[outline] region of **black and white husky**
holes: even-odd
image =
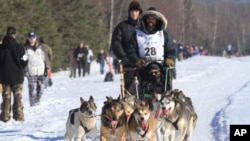
[[[87,101],[82,98],[80,98],[81,104],[80,108],[74,109],[70,111],[69,110],[69,115],[66,124],[66,132],[64,136],[64,138],[69,140],[72,141],[84,141],[86,137],[85,138],[86,135],[90,137],[93,141],[97,141],[97,135],[96,119],[94,118],[97,107],[92,96],[91,95],[88,101]]]

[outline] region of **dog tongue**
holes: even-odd
[[[131,114],[126,114],[127,120],[127,124],[130,118]]]
[[[112,128],[116,128],[117,124],[117,121],[111,121],[111,124]]]
[[[170,111],[171,110],[163,110],[163,114],[167,116],[169,115]]]
[[[162,108],[158,108],[155,114],[155,118],[159,118],[162,113]]]
[[[147,130],[146,129],[146,122],[144,121],[140,121],[140,125],[143,131]]]

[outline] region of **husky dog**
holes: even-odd
[[[126,116],[126,139],[129,140],[130,138],[128,130],[128,122],[131,116],[134,111],[134,106],[136,101],[136,97],[133,95],[126,93],[125,94],[125,95],[122,100],[122,104],[123,104]]]
[[[104,101],[104,105],[110,102],[112,102],[113,98],[110,96],[106,96],[106,99],[108,100]]]
[[[133,95],[132,95],[125,93],[125,97],[121,100],[123,101],[121,101],[124,107],[125,112],[126,116],[126,117],[127,123],[131,115],[134,111],[134,106],[136,101],[136,97]]]
[[[167,96],[171,96],[181,100],[184,102],[185,102],[186,97],[183,92],[184,91],[182,91],[178,89],[172,89],[174,90],[166,91],[164,95]]]
[[[145,101],[139,100],[141,101],[137,101],[135,106],[135,110],[130,119],[129,120],[128,129],[130,136],[130,141],[146,140],[153,141],[154,141],[154,133],[156,126],[156,121],[153,114],[150,110],[149,108],[149,104]]]
[[[94,118],[97,107],[92,96],[90,96],[88,101],[85,101],[82,97],[80,98],[81,104],[80,108],[74,109],[70,111],[69,110],[69,115],[66,124],[66,132],[64,136],[65,139],[69,139],[71,141],[84,141],[86,135],[90,136],[93,141],[97,141],[97,137],[96,132],[97,134],[96,122],[95,118]]]
[[[180,135],[178,138],[178,141],[182,141],[185,139],[186,141],[190,141],[194,128],[194,122],[192,113],[188,107],[189,107],[186,103],[179,99],[175,97],[172,96],[174,95],[166,95],[162,97],[161,102],[160,100],[162,110],[162,114],[166,120],[167,120],[179,131]]]
[[[188,109],[192,116],[192,119],[191,119],[193,122],[193,129],[195,129],[197,120],[198,118],[197,113],[195,111],[191,98],[186,96],[183,92],[183,91],[177,89],[173,89],[175,90],[167,91],[164,95],[166,96],[173,97],[178,99],[182,101],[186,104],[186,108]]]
[[[127,102],[134,106],[136,101],[136,97],[133,95],[126,93],[125,94],[125,95],[123,99],[121,99],[125,102]]]
[[[162,97],[162,94],[156,93],[155,92],[152,96],[152,100],[153,112],[157,122],[156,129],[156,137],[157,141],[174,141],[175,137],[176,129],[173,125],[172,123],[165,119],[162,115],[162,109],[160,105],[160,101]]]
[[[101,120],[100,135],[100,141],[124,141],[126,140],[125,136],[126,130],[126,123],[125,112],[124,107],[121,102],[120,97],[116,98],[118,99],[114,99],[111,97],[107,97],[106,96],[107,100],[102,108]]]

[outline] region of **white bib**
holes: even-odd
[[[148,34],[143,33],[140,29],[136,29],[137,37],[137,41],[139,49],[139,57],[149,61],[156,61],[163,60],[164,58],[164,46],[163,48],[164,42],[164,36],[163,31],[159,31],[154,34],[146,35]]]

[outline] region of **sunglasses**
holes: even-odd
[[[160,70],[152,70],[149,72],[153,75],[157,75],[161,74]]]

